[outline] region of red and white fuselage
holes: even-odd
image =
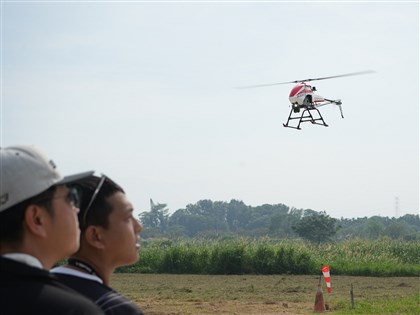
[[[292,110],[296,113],[299,113],[301,109],[308,110],[314,109],[326,105],[333,104],[339,106],[340,111],[343,118],[344,118],[341,106],[342,105],[341,100],[335,100],[327,99],[317,94],[315,94],[316,88],[302,82],[296,85],[291,91],[289,95],[289,100],[292,106]]]
[[[289,95],[289,101],[290,101],[292,105],[307,105],[311,104],[314,105],[319,104],[325,101],[325,99],[321,96],[314,93],[314,91],[316,91],[315,87],[313,87],[307,84],[301,83],[300,83],[295,86],[294,86]]]

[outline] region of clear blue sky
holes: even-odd
[[[119,2],[1,1],[2,64],[1,127],[1,145],[33,144],[51,156],[64,174],[93,169],[111,176],[125,188],[138,213],[149,209],[149,199],[166,204],[172,212],[203,199],[218,201],[242,200],[249,205],[284,203],[289,206],[326,212],[333,217],[393,216],[419,212],[419,1],[403,2],[186,2]],[[292,85],[243,90],[235,86],[271,83],[332,75],[374,69],[375,74],[320,81],[315,84],[320,95],[342,99],[345,119],[341,118],[337,108],[323,107],[321,111],[330,128],[307,124],[299,131],[282,127],[289,113],[288,95]]]

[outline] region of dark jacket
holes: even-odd
[[[4,257],[0,257],[0,313],[3,315],[15,315],[19,314],[38,315],[42,314],[47,315],[103,315],[103,313],[96,305],[86,298],[57,281],[48,271],[30,266]]]
[[[62,283],[87,297],[93,301],[103,310],[106,315],[142,315],[144,314],[140,308],[135,304],[122,295],[118,293],[109,287],[96,281],[87,279],[72,275],[58,273],[53,273]]]

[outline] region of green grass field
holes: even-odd
[[[144,274],[120,274],[113,275],[112,285],[115,289],[136,302],[148,315],[215,314],[259,314],[263,315],[274,314],[312,314],[319,276],[291,275],[204,275]],[[334,314],[379,314],[383,315],[412,314],[420,314],[419,298],[420,284],[420,277],[366,277],[336,276],[332,273],[332,294],[326,293],[325,281],[322,279],[323,294],[325,302],[331,308],[325,313]],[[351,309],[350,296],[350,287],[353,283],[355,309]]]
[[[407,242],[385,238],[371,241],[359,239],[355,239],[334,243],[323,244],[319,246],[300,240],[284,240],[262,239],[257,240],[240,238],[217,240],[170,240],[166,239],[147,240],[142,243],[139,262],[131,266],[120,268],[117,272],[140,273],[200,274],[222,275],[227,274],[273,274],[318,275],[322,264],[330,266],[334,275],[361,276],[420,276],[420,241]]]

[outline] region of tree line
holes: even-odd
[[[407,214],[398,218],[391,218],[378,216],[349,219],[345,218],[337,219],[331,217],[325,212],[319,212],[309,209],[299,209],[282,204],[266,204],[254,207],[247,205],[242,201],[233,199],[229,202],[222,201],[202,200],[178,210],[170,214],[166,204],[156,203],[150,200],[150,211],[143,212],[138,216],[144,227],[142,238],[164,237],[181,238],[203,237],[210,238],[227,236],[266,237],[284,238],[291,239],[300,237],[316,243],[331,241],[338,241],[353,238],[377,239],[385,236],[393,239],[414,240],[420,240],[420,222],[419,215]]]

